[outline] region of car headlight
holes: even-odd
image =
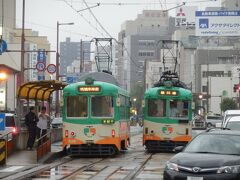
[[[218,173],[220,174],[225,173],[229,174],[234,173],[240,173],[240,165],[235,165],[237,166],[224,166],[219,168],[217,172]]]
[[[167,170],[180,171],[178,169],[178,165],[174,163],[172,163],[168,161],[167,160],[166,167]]]

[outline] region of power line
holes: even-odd
[[[104,37],[105,37],[104,34],[91,24],[91,22],[86,19],[83,15],[83,14],[78,12],[78,10],[73,7],[69,2],[66,1],[68,0],[62,0],[71,8],[79,15],[94,29]]]
[[[155,3],[143,2],[119,2],[113,3],[115,2],[110,3],[102,2],[88,2],[88,4],[93,5],[101,4],[99,5],[103,6],[101,5],[117,6],[135,6],[139,5],[137,6],[153,5],[159,5],[159,3]],[[218,1],[216,0],[204,0],[188,1],[186,0],[185,2],[189,4],[199,3],[201,2],[205,2]],[[174,5],[178,3],[176,2],[168,2],[167,4],[166,0],[165,0],[164,4],[167,5]],[[81,2],[76,0],[68,0],[72,2],[70,3],[77,3],[82,4],[85,2]],[[66,1],[64,0],[54,0],[57,1]],[[162,4],[161,2],[160,4]],[[162,8],[162,5],[161,6]]]
[[[103,26],[96,17],[92,11],[89,7],[85,0],[83,0],[84,3],[93,17],[102,29],[109,37],[113,38],[110,34]]]

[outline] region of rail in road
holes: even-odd
[[[97,158],[80,158],[64,157],[57,161],[50,164],[36,166],[39,168],[35,170],[33,168],[30,174],[26,171],[21,174],[17,174],[12,177],[16,177],[13,179],[60,179],[72,180],[79,179],[90,179],[94,180],[105,179],[143,179],[162,179],[163,172],[166,162],[175,154],[171,153],[156,153],[154,154],[146,152],[142,144],[142,135],[141,131],[135,129],[135,131],[132,131],[131,145],[126,152],[125,150],[118,155],[113,157]],[[10,176],[5,179],[11,179],[11,175]]]
[[[81,179],[93,179],[91,180],[108,179],[142,179],[155,178],[162,179],[162,174],[166,161],[174,154],[166,154],[162,153],[156,154],[147,153],[142,145],[142,134],[137,133],[137,134],[132,136],[131,146],[128,151],[122,152],[120,154],[113,157],[99,158],[72,158],[68,157],[70,161],[41,172],[32,176],[28,179],[64,179],[68,180]]]

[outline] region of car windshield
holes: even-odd
[[[201,153],[207,153],[226,154],[235,154],[240,155],[240,136],[236,135],[231,135],[213,134],[201,134],[194,139],[193,139],[191,143],[185,148],[184,152]]]
[[[114,115],[114,98],[111,96],[92,96],[91,100],[92,108],[92,116],[97,117],[113,117]]]
[[[237,121],[233,122],[228,122],[226,126],[226,128],[228,128],[232,130],[238,130],[239,132],[240,128],[240,121]]]

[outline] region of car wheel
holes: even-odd
[[[212,124],[211,123],[207,123],[207,127],[210,128],[212,127]]]

